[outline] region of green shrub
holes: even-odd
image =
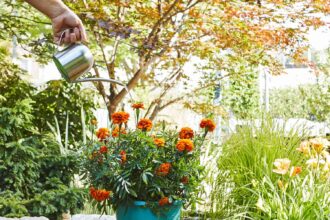
[[[3,128],[0,132],[0,136],[7,142],[0,142],[0,216],[15,217],[26,215],[42,215],[54,218],[67,210],[74,212],[79,208],[83,208],[84,191],[70,187],[70,183],[72,183],[74,173],[78,173],[79,157],[73,153],[65,155],[60,154],[59,146],[52,134],[38,134],[36,131],[27,138],[19,137],[19,130],[32,130],[25,126],[31,126],[30,122],[33,117],[30,113],[31,107],[27,102],[23,109],[20,101],[13,109],[19,109],[22,111],[12,111],[8,117],[3,117],[4,108],[0,108],[0,117],[2,121]],[[12,132],[7,132],[6,126],[11,126],[11,122],[18,121]],[[18,119],[22,114],[27,117],[22,120]]]
[[[2,111],[6,111],[2,115],[6,117],[11,114],[12,111],[18,111],[17,102],[22,102],[22,107],[27,103],[31,105],[30,114],[34,116],[29,121],[31,125],[25,127],[34,131],[28,131],[28,132],[21,129],[14,129],[14,127],[6,127],[8,133],[13,131],[22,132],[20,136],[28,135],[36,131],[42,133],[51,131],[47,123],[53,124],[55,116],[57,118],[61,135],[63,135],[62,139],[64,139],[67,117],[69,118],[69,144],[72,148],[79,147],[79,141],[82,137],[81,113],[81,109],[84,109],[85,115],[85,122],[87,125],[90,119],[94,118],[93,111],[95,107],[93,92],[89,90],[82,89],[80,84],[71,84],[61,80],[51,81],[44,85],[42,90],[33,87],[30,83],[23,79],[26,74],[27,73],[18,67],[18,66],[0,58],[0,64],[2,68],[0,70],[0,106],[3,108]],[[23,115],[14,119],[20,123],[27,118]],[[9,121],[12,125],[16,124],[16,121]],[[0,118],[0,123],[3,123]],[[21,126],[20,128],[25,128]]]
[[[48,106],[52,101],[42,102],[35,99],[36,90],[25,81],[20,78],[24,72],[15,65],[9,63],[2,60],[0,62],[3,68],[0,71],[1,82],[0,83],[0,198],[0,216],[13,217],[30,216],[38,216],[42,215],[54,219],[60,216],[63,212],[70,211],[74,213],[83,206],[85,191],[71,186],[73,181],[74,174],[78,173],[79,166],[80,162],[79,155],[73,151],[67,150],[65,155],[61,152],[59,144],[53,134],[39,126],[38,120],[52,120],[49,115],[45,114],[40,109],[36,110],[36,106],[41,105]],[[78,111],[73,107],[68,111],[76,111],[76,114],[80,114],[80,106]],[[66,94],[69,100],[71,94]],[[77,94],[80,90],[75,90]],[[54,115],[58,114],[55,110]]]
[[[310,120],[322,121],[330,122],[330,87],[329,78],[324,78],[326,79],[320,80],[319,84],[301,86],[297,88],[292,88],[274,89],[270,91],[270,114],[275,117],[286,118],[306,118]]]
[[[81,112],[81,109],[84,109],[85,115],[85,123],[89,122],[94,117],[93,112],[95,108],[94,98],[93,94],[96,94],[92,90],[82,89],[81,84],[74,84],[59,80],[47,82],[45,89],[34,94],[32,98],[34,101],[33,106],[34,112],[32,113],[36,116],[32,122],[37,125],[40,132],[49,131],[49,126],[46,124],[54,121],[54,115],[57,118],[62,139],[64,138],[67,116],[69,119],[69,143],[71,148],[78,147],[77,144],[82,138]]]

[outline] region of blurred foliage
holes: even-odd
[[[303,0],[285,1],[266,0],[262,1],[221,1],[215,0],[205,1],[201,0],[145,1],[126,1],[122,0],[110,1],[66,0],[65,2],[83,21],[89,36],[88,46],[92,51],[97,64],[93,69],[95,74],[101,70],[100,65],[110,78],[120,79],[129,84],[129,89],[133,90],[138,87],[156,87],[148,117],[153,118],[161,111],[172,104],[183,101],[187,101],[191,97],[200,95],[195,91],[197,78],[199,87],[213,87],[219,80],[213,72],[217,70],[227,71],[238,63],[255,67],[261,64],[268,67],[273,74],[278,74],[282,68],[278,61],[277,53],[283,53],[303,63],[302,56],[306,50],[306,34],[310,29],[326,26],[320,15],[329,14],[329,8],[324,0],[320,0],[309,2]],[[31,52],[28,56],[34,56],[38,62],[45,63],[51,56],[55,49],[50,35],[51,29],[49,22],[46,18],[21,1],[5,0],[0,3],[0,26],[4,31],[0,35],[0,39],[9,40],[15,35],[20,46]],[[124,89],[111,84],[109,90],[102,87],[99,82],[97,88],[107,104],[110,113],[114,112],[125,98],[127,94]],[[183,71],[183,67],[196,61],[194,70]],[[239,117],[247,117],[249,110],[239,109],[244,112]],[[246,105],[252,101],[245,98],[240,101]],[[287,20],[298,28],[286,25]],[[174,95],[176,89],[181,91]]]
[[[237,119],[246,119],[257,116],[259,111],[259,101],[258,78],[258,74],[255,67],[248,67],[242,64],[236,63],[230,68],[228,68],[226,74],[214,73],[219,79],[214,81],[214,86],[210,88],[198,89],[198,96],[193,95],[197,93],[188,94],[189,100],[184,102],[184,107],[203,115],[216,115],[227,119],[232,112]]]
[[[60,123],[65,124],[66,117],[61,117],[64,111],[70,113],[74,123],[69,131],[72,136],[71,141],[76,147],[80,144],[77,140],[82,138],[80,109],[84,108],[87,113],[86,121],[92,117],[93,101],[89,94],[85,94],[78,85],[69,85],[60,81],[47,84],[45,90],[39,91],[23,79],[26,75],[25,71],[9,61],[7,50],[0,50],[0,79],[0,131],[0,216],[13,217],[30,216],[46,216],[52,219],[56,219],[64,212],[70,211],[74,213],[83,206],[85,192],[72,186],[74,174],[78,174],[80,161],[78,155],[73,151],[66,151],[66,154],[61,154],[60,146],[54,135],[47,126],[46,122],[52,123],[54,116],[58,116]],[[54,83],[58,83],[56,88],[52,87]]]
[[[291,117],[295,118],[299,117],[317,121],[330,123],[330,52],[330,48],[320,50],[311,50],[312,58],[310,66],[316,76],[316,84],[308,85],[304,85],[297,88],[290,88],[271,91],[271,95],[270,102],[272,107],[271,111],[275,116],[287,118]]]
[[[325,121],[330,123],[330,84],[327,79],[314,85],[306,85],[295,88],[275,89],[270,91],[270,114],[275,117],[282,118],[305,118],[311,120],[315,120],[321,122]]]
[[[0,103],[2,107],[7,107],[10,114],[17,102],[27,102],[32,105],[31,114],[34,116],[31,122],[33,125],[33,129],[40,132],[51,131],[47,123],[54,124],[54,117],[56,117],[58,121],[61,135],[64,135],[67,116],[69,117],[69,136],[71,147],[77,147],[75,143],[82,139],[81,109],[84,109],[86,115],[85,120],[86,125],[94,116],[93,111],[98,105],[93,101],[95,92],[91,91],[93,90],[84,89],[78,84],[71,84],[64,81],[51,81],[44,85],[42,89],[35,88],[24,79],[26,72],[21,69],[16,65],[10,62],[3,53],[3,59],[0,59],[0,64],[2,67],[0,71],[0,78],[2,79],[0,83]],[[13,126],[19,126],[19,124],[14,124],[20,122],[14,122]],[[10,132],[15,129],[10,128]],[[22,132],[22,130],[17,131]]]
[[[258,73],[256,69],[249,67],[243,66],[238,66],[232,70],[236,77],[230,77],[228,81],[223,84],[228,84],[223,86],[223,104],[228,111],[233,113],[236,118],[241,119],[246,119],[250,118],[257,117],[259,112],[259,100]]]
[[[25,50],[31,52],[31,53],[23,55],[26,57],[30,57],[33,56],[37,61],[44,64],[48,62],[55,50],[55,46],[52,41],[51,26],[48,18],[39,13],[34,9],[23,1],[9,0],[4,0],[0,2],[0,28],[5,31],[0,31],[0,40],[10,41],[15,37],[19,45]],[[34,56],[36,54],[41,54],[44,56]]]
[[[66,122],[67,116],[69,121],[69,136],[70,144],[73,145],[83,139],[82,138],[81,109],[85,110],[85,123],[87,124],[94,117],[93,112],[97,106],[96,102],[94,102],[95,98],[95,91],[88,89],[83,89],[81,84],[73,84],[62,80],[60,81],[49,81],[45,86],[46,88],[34,94],[32,98],[34,101],[33,105],[35,118],[33,123],[37,125],[40,132],[50,130],[46,122],[53,124],[55,115],[58,121],[61,135],[65,135]]]
[[[60,155],[59,146],[52,134],[48,133],[39,133],[33,123],[33,109],[32,105],[33,101],[29,98],[16,99],[16,102],[8,103],[4,100],[9,97],[2,96],[0,111],[1,128],[0,135],[0,215],[8,217],[19,217],[28,215],[37,216],[43,215],[54,218],[69,210],[74,212],[83,206],[83,191],[70,187],[73,180],[73,174],[78,173],[79,157],[73,153],[65,155]]]

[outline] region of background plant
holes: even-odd
[[[98,106],[98,100],[94,90],[84,88],[79,84],[71,84],[61,80],[62,81],[51,81],[42,86],[45,88],[35,93],[32,97],[34,102],[33,107],[35,117],[33,123],[37,125],[40,132],[49,131],[50,129],[47,123],[51,123],[54,127],[54,117],[58,121],[59,131],[64,141],[64,139],[66,124],[68,122],[69,135],[68,139],[72,149],[74,147],[79,147],[78,143],[83,139],[83,129],[81,120],[82,116],[82,110],[84,113],[84,122],[86,125],[90,125],[90,121],[95,118],[93,112]]]
[[[314,85],[306,85],[296,88],[274,89],[270,91],[270,114],[275,117],[282,118],[304,118],[321,122],[329,122],[330,118],[330,108],[329,104],[330,98],[329,93],[330,89],[330,85],[327,78]]]
[[[42,215],[54,218],[69,210],[74,212],[83,205],[83,191],[69,186],[73,180],[73,174],[78,172],[79,161],[77,155],[71,154],[65,155],[61,155],[59,146],[53,135],[45,133],[41,134],[35,130],[32,123],[33,117],[31,114],[32,109],[31,104],[28,100],[18,100],[15,105],[10,108],[4,107],[0,107],[0,115],[2,127],[0,134],[2,138],[0,145],[0,216],[16,217],[29,215],[36,216]],[[24,133],[31,133],[27,136],[23,136]]]
[[[255,212],[258,199],[254,192],[259,190],[258,186],[264,184],[266,178],[273,182],[277,181],[278,175],[272,172],[273,166],[273,162],[278,158],[290,158],[293,164],[299,164],[303,159],[300,154],[297,154],[296,149],[300,143],[300,137],[293,132],[285,133],[283,127],[278,127],[269,120],[261,123],[258,127],[249,125],[242,127],[226,141],[224,142],[221,155],[218,159],[218,174],[213,185],[210,208],[216,218],[250,218],[249,212]]]
[[[36,123],[36,119],[41,120],[49,120],[49,115],[35,114],[36,110],[35,108],[36,104],[34,100],[37,90],[26,81],[22,79],[25,73],[17,66],[8,61],[7,57],[2,53],[0,76],[1,77],[0,88],[0,189],[0,215],[8,217],[35,216],[46,216],[54,219],[69,210],[73,213],[83,207],[84,195],[84,191],[72,186],[74,174],[78,173],[80,161],[78,155],[71,151],[63,155],[60,146],[53,133],[48,130],[44,129]],[[51,103],[38,103],[38,105],[47,105]],[[70,93],[65,95],[70,97]]]
[[[5,50],[3,53],[0,53],[0,63],[2,67],[0,71],[1,82],[0,83],[0,101],[3,107],[7,107],[10,108],[15,105],[17,101],[25,101],[31,103],[31,115],[33,115],[33,119],[31,122],[31,127],[40,133],[52,131],[51,130],[47,123],[51,124],[55,127],[54,121],[57,120],[59,125],[59,132],[63,140],[65,139],[64,135],[67,121],[69,121],[69,144],[73,147],[78,147],[78,142],[82,139],[83,133],[82,131],[81,114],[83,108],[85,115],[85,124],[89,125],[89,121],[94,117],[93,112],[96,108],[98,103],[94,92],[88,89],[84,89],[78,84],[70,84],[64,81],[57,80],[48,82],[40,88],[35,88],[25,79],[27,74],[26,72],[11,62],[8,55]],[[13,132],[13,129],[8,129],[12,132]]]

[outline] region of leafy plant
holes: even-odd
[[[201,147],[207,133],[214,130],[215,126],[213,122],[209,120],[203,120],[200,126],[204,128],[202,135],[195,133],[189,128],[183,128],[178,135],[177,131],[170,130],[166,130],[164,125],[162,130],[155,132],[152,136],[149,132],[152,128],[152,122],[148,119],[137,119],[137,130],[126,130],[124,127],[127,122],[129,115],[125,112],[117,112],[112,115],[113,123],[111,130],[104,128],[100,128],[96,134],[98,138],[96,142],[89,144],[84,151],[85,162],[84,166],[86,169],[84,173],[87,181],[90,185],[90,194],[100,208],[104,209],[107,205],[111,205],[116,209],[119,205],[141,200],[157,208],[157,201],[160,206],[165,206],[177,200],[179,200],[187,204],[195,203],[199,200],[197,196],[199,190],[203,172],[203,168],[200,164]],[[136,105],[137,111],[139,113],[141,105]]]
[[[330,186],[329,177],[330,156],[327,150],[330,144],[326,139],[318,138],[303,141],[295,153],[305,158],[300,163],[292,164],[289,158],[281,159],[276,159],[274,162],[275,169],[271,170],[278,174],[277,181],[270,180],[269,176],[265,176],[259,184],[255,184],[251,191],[258,199],[256,205],[250,204],[250,210],[249,214],[252,218],[263,219],[328,219],[330,214],[329,202],[330,196],[328,192]]]
[[[94,118],[93,111],[98,106],[94,101],[94,93],[92,90],[84,89],[78,84],[71,84],[61,80],[51,81],[44,85],[42,90],[33,87],[28,81],[24,80],[26,72],[5,58],[0,60],[0,64],[2,68],[0,71],[0,78],[2,79],[0,83],[0,104],[2,107],[3,117],[7,117],[14,112],[21,110],[17,108],[22,108],[27,105],[31,105],[29,112],[34,118],[26,118],[24,111],[13,121],[9,121],[9,125],[0,129],[7,129],[7,132],[19,132],[21,137],[37,131],[41,133],[51,131],[48,123],[53,124],[55,116],[58,122],[59,133],[65,140],[64,133],[69,134],[68,141],[71,148],[78,147],[78,143],[83,135],[83,129],[81,123],[76,123],[81,121],[81,109],[84,109],[85,117],[84,123],[89,124],[87,122]],[[68,126],[69,132],[64,131]],[[66,126],[67,121],[69,121],[69,125]],[[31,129],[25,132],[24,129]],[[20,102],[19,106],[16,102]]]
[[[55,217],[68,210],[75,212],[76,208],[81,208],[84,194],[81,190],[70,187],[74,173],[78,173],[78,169],[79,161],[77,156],[72,153],[67,155],[61,156],[59,149],[59,145],[51,134],[38,134],[36,131],[27,138],[18,136],[20,130],[26,130],[26,128],[15,127],[13,132],[6,132],[7,129],[3,129],[0,134],[5,139],[0,144],[0,215],[10,217],[26,215],[42,215],[51,217]],[[22,111],[13,111],[9,117],[2,117],[3,108],[0,108],[0,117],[5,128],[5,125],[10,125],[9,121],[16,121],[22,115]],[[26,110],[25,114],[32,119],[32,115],[28,113],[32,106],[25,106]],[[29,120],[23,120],[25,126],[31,125]],[[17,106],[12,109],[21,108],[21,102],[17,102]]]
[[[254,194],[254,190],[258,190],[255,186],[263,182],[265,177],[273,181],[277,181],[277,174],[272,172],[273,166],[273,162],[278,158],[290,158],[293,164],[299,164],[303,159],[300,154],[297,154],[296,149],[299,145],[301,138],[293,131],[286,133],[283,126],[276,125],[270,120],[263,120],[259,126],[253,125],[248,125],[241,128],[234,134],[223,144],[221,154],[218,160],[218,167],[219,171],[212,189],[211,199],[211,210],[217,218],[250,218],[248,213],[251,209],[255,210],[255,205],[259,198]]]
[[[46,131],[40,132],[39,126],[35,122],[36,117],[42,118],[42,115],[35,115],[35,102],[33,98],[37,90],[20,78],[24,72],[20,68],[4,59],[0,61],[3,67],[0,71],[0,75],[3,79],[0,83],[0,159],[0,216],[13,217],[29,216],[27,215],[38,216],[42,215],[54,219],[69,210],[73,213],[83,206],[85,191],[71,186],[73,181],[73,175],[78,172],[80,161],[78,155],[72,151],[68,151],[66,155],[61,154],[60,147],[53,134]]]
[[[241,64],[236,66],[232,68],[230,73],[235,76],[228,79],[228,85],[223,86],[223,105],[230,111],[234,114],[236,118],[241,119],[255,118],[260,111],[259,110],[258,74],[256,69],[246,67]]]
[[[81,109],[84,109],[85,117],[84,123],[88,124],[89,121],[94,118],[93,111],[97,106],[94,100],[95,98],[95,92],[92,90],[82,88],[82,85],[69,83],[61,80],[47,82],[45,89],[34,94],[32,98],[34,101],[33,108],[34,106],[34,114],[38,117],[35,117],[33,123],[38,125],[38,129],[40,132],[49,131],[49,127],[47,123],[53,124],[54,115],[58,121],[59,133],[62,139],[65,139],[64,135],[67,122],[69,122],[69,138],[71,147],[77,147],[77,143],[80,141],[83,135],[82,123],[75,123],[81,121]]]
[[[329,93],[330,89],[330,85],[326,78],[317,84],[313,85],[306,85],[296,88],[275,89],[270,92],[270,114],[275,117],[286,118],[308,118],[306,119],[321,121],[321,122],[325,121],[329,123],[330,119],[330,105],[329,107],[330,99]]]

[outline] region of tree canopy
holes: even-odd
[[[172,104],[190,97],[204,89],[212,88],[220,80],[224,77],[246,74],[242,72],[233,71],[235,65],[243,63],[250,67],[267,66],[274,75],[280,72],[281,66],[277,58],[278,54],[284,54],[294,58],[300,62],[304,62],[303,57],[306,47],[306,35],[311,28],[317,28],[325,25],[324,16],[330,14],[330,3],[326,0],[296,0],[292,1],[272,0],[241,1],[235,0],[154,0],[150,1],[142,0],[135,1],[121,0],[104,1],[74,0],[64,2],[84,20],[89,36],[89,47],[93,50],[96,60],[92,73],[99,77],[105,71],[109,77],[124,81],[130,91],[138,87],[154,88],[147,117],[153,118],[155,114]],[[0,25],[5,32],[0,34],[0,38],[5,39],[13,35],[17,36],[18,42],[31,51],[41,61],[47,60],[54,51],[54,46],[51,41],[50,27],[44,24],[49,22],[35,13],[27,19],[24,13],[31,13],[28,5],[18,2],[6,0],[1,12]],[[114,112],[127,95],[127,91],[113,84],[109,87],[101,82],[95,85],[107,105],[110,114]],[[175,88],[182,88],[183,92],[171,92]],[[225,72],[219,78],[217,71]],[[188,64],[194,64],[194,68],[187,68]]]

